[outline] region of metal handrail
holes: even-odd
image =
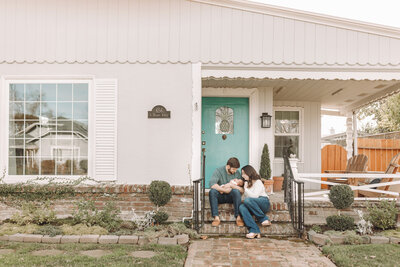
[[[202,161],[201,178],[193,181],[194,190],[193,191],[193,209],[194,229],[198,232],[199,232],[201,227],[203,227],[204,223],[205,215],[205,162],[206,158],[205,154],[205,150],[203,147],[202,152]],[[201,203],[201,210],[199,210],[200,206],[200,201]]]
[[[295,180],[290,163],[288,155],[285,150],[283,154],[284,162],[284,199],[285,203],[287,203],[293,227],[297,232],[299,237],[303,236],[304,226],[304,182],[299,181]]]

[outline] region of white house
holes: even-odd
[[[217,166],[223,165],[230,156],[237,156],[243,164],[252,164],[258,169],[263,144],[268,144],[273,162],[273,175],[282,174],[282,149],[290,144],[299,160],[299,170],[303,172],[320,172],[321,113],[347,114],[348,118],[348,142],[352,139],[352,113],[359,107],[400,89],[400,29],[366,23],[239,0],[52,0],[28,0],[12,1],[0,0],[0,31],[3,37],[0,44],[1,110],[1,142],[0,167],[7,170],[6,181],[20,181],[32,176],[28,169],[31,162],[41,162],[34,176],[44,175],[43,161],[54,152],[65,151],[63,161],[54,156],[54,175],[88,175],[95,178],[133,184],[147,184],[156,179],[163,179],[175,185],[188,185],[200,176],[202,147],[206,149],[206,176]],[[86,161],[86,168],[81,166],[79,172],[67,173],[57,167],[67,161]],[[272,115],[272,128],[261,128],[261,113]],[[49,134],[53,136],[51,149],[43,149]],[[46,123],[52,122],[52,133],[44,134]],[[41,133],[29,136],[32,125]],[[15,141],[23,147],[16,153]],[[37,152],[42,148],[42,153],[31,153],[34,145]],[[347,147],[351,155],[351,142]],[[75,125],[82,128],[76,132]],[[330,109],[339,111],[320,111]]]

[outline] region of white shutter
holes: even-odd
[[[113,79],[95,79],[95,113],[94,134],[95,138],[94,145],[94,178],[100,180],[117,180],[117,96],[117,80]]]

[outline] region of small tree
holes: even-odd
[[[157,209],[157,210],[153,218],[154,218],[157,223],[161,223],[166,221],[168,218],[168,214],[164,211],[159,210],[159,207],[162,206],[166,205],[170,200],[172,196],[172,192],[171,187],[169,183],[164,181],[159,181],[155,180],[157,181],[152,181],[149,188],[149,197],[152,202],[156,205]]]
[[[266,179],[270,179],[271,177],[271,167],[270,160],[269,149],[267,144],[265,144],[263,148],[261,159],[260,167],[260,171],[259,172],[261,177]]]
[[[338,211],[338,215],[328,216],[326,219],[328,227],[332,228],[332,229],[341,231],[348,230],[352,230],[354,227],[354,219],[347,215],[341,215],[339,210],[349,208],[352,204],[354,200],[354,196],[353,192],[350,187],[351,186],[345,185],[336,185],[331,187],[329,197],[330,200],[334,206]]]

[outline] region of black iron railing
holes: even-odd
[[[287,203],[289,212],[291,217],[292,224],[294,228],[297,232],[300,238],[303,234],[304,228],[304,182],[296,181],[294,178],[288,155],[289,154],[284,152],[284,201]]]
[[[201,178],[193,181],[193,213],[194,229],[198,232],[204,224],[205,215],[205,211],[204,207],[205,203],[205,162],[206,158],[205,154],[205,150],[203,147],[202,154],[202,158],[201,163],[202,161],[201,174]]]

